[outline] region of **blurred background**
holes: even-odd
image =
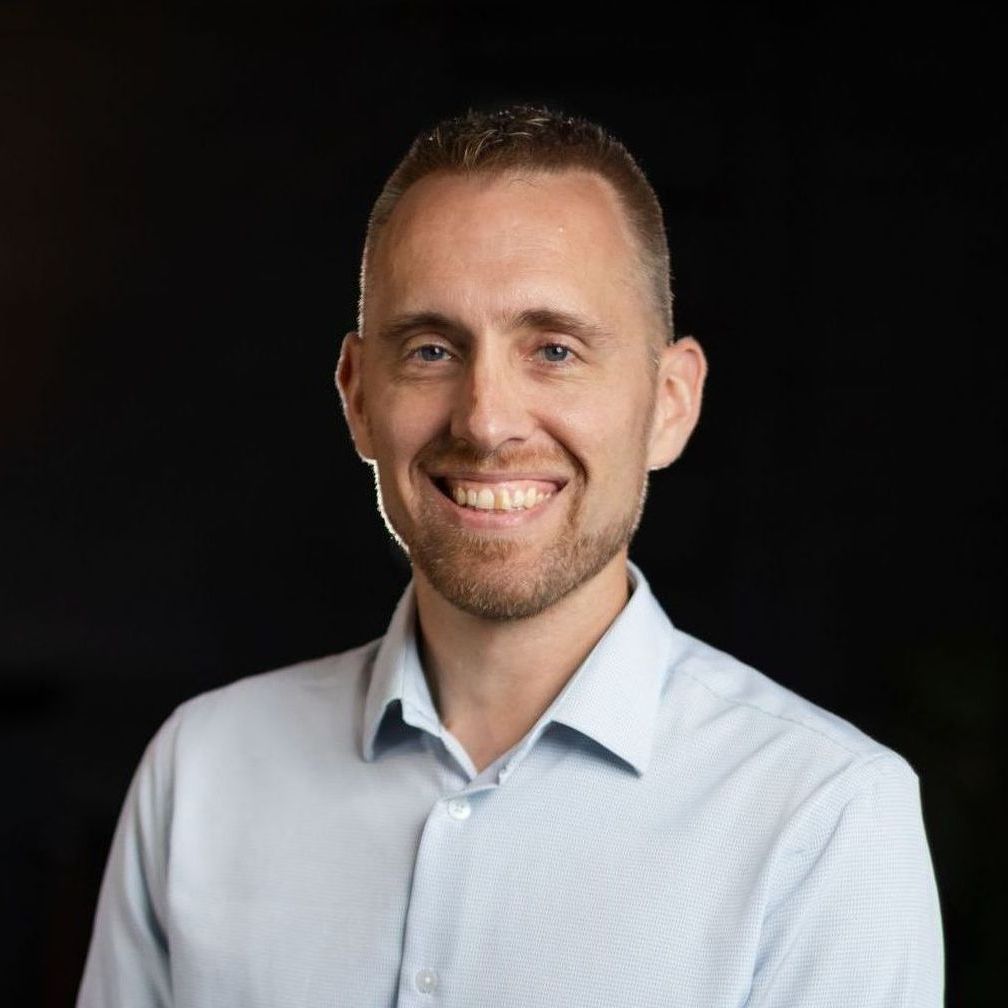
[[[371,200],[415,133],[443,115],[514,100],[547,103],[606,123],[639,158],[666,208],[681,331],[698,336],[711,357],[705,416],[684,459],[656,477],[634,552],[673,621],[851,721],[903,754],[918,771],[947,930],[949,1005],[995,1005],[1001,993],[1003,842],[993,820],[1001,799],[1005,653],[1004,399],[1003,232],[996,8],[961,6],[904,18],[881,7],[666,6],[661,16],[624,3],[598,14],[541,4],[466,2],[206,8],[192,15],[150,6],[0,4],[0,702],[6,981],[11,1004],[67,1005],[77,989],[106,851],[129,778],[148,738],[182,699],[245,675],[345,648],[380,634],[409,573],[376,515],[371,476],[350,449],[331,379],[340,338],[354,323],[359,249]]]

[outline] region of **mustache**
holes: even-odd
[[[488,452],[481,451],[469,442],[449,437],[439,437],[425,446],[418,455],[418,461],[421,467],[470,469],[475,472],[517,470],[556,469],[577,472],[580,468],[569,455],[561,450],[510,448],[504,447]]]

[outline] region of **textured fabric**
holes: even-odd
[[[383,640],[346,653],[244,680],[182,704],[151,741],[128,792],[104,879],[78,1008],[418,1006],[552,1008],[559,1006],[775,1006],[938,1006],[943,976],[939,911],[914,772],[898,755],[730,657],[673,628],[633,566],[634,593],[621,615],[524,740],[480,774],[438,718],[416,654],[413,595],[407,591]]]

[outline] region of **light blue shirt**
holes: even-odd
[[[646,1006],[785,1008],[941,1005],[943,968],[939,907],[921,816],[917,777],[904,760],[851,726],[672,626],[633,565],[634,593],[619,617],[524,740],[480,774],[439,719],[418,660],[412,591],[407,590],[382,640],[343,654],[243,680],[182,704],[151,741],[128,792],[103,882],[78,1008],[287,1008],[402,1006],[421,1008],[529,1008]]]

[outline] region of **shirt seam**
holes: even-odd
[[[864,758],[866,763],[883,756],[891,751],[875,740],[869,739],[873,744],[887,750],[869,755],[859,751],[822,730],[797,719],[784,714],[772,712],[752,702],[731,698],[716,690],[696,675],[681,666],[677,671],[704,689],[711,695],[726,703],[756,711],[772,719],[794,725],[825,740],[851,756]]]

